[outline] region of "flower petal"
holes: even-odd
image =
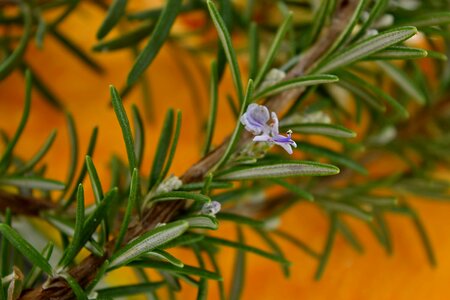
[[[271,115],[273,123],[272,122],[271,129],[271,133],[274,137],[279,135],[279,122],[277,116],[275,112],[272,112]]]
[[[272,142],[272,138],[268,135],[267,134],[264,134],[256,136],[253,138],[254,143],[255,142]]]
[[[284,143],[280,143],[276,142],[274,143],[280,146],[285,150],[286,150],[287,153],[291,155],[293,152],[291,145],[292,144]]]
[[[268,129],[267,121],[268,123],[270,116],[267,107],[253,103],[249,105],[246,112],[241,117],[240,122],[245,126],[246,130],[251,132],[256,135],[263,133],[267,133]]]

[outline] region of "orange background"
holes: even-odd
[[[439,266],[432,270],[428,264],[418,236],[406,217],[392,216],[387,218],[393,234],[394,254],[389,258],[365,225],[361,222],[349,218],[350,224],[365,247],[365,255],[359,255],[338,235],[328,266],[322,279],[317,282],[312,279],[318,263],[294,247],[281,241],[285,254],[293,262],[291,278],[285,279],[276,264],[250,254],[246,255],[248,263],[244,299],[444,299],[450,298],[450,278],[450,204],[413,199],[411,205],[419,211],[434,246]],[[112,153],[119,153],[123,158],[125,153],[120,130],[112,110],[109,106],[109,83],[121,88],[132,65],[131,53],[124,51],[91,55],[107,70],[103,76],[89,70],[51,38],[46,37],[44,50],[37,50],[32,42],[29,47],[26,58],[41,77],[63,99],[68,111],[73,113],[81,139],[80,150],[85,151],[88,139],[93,126],[99,125],[99,137],[94,157],[101,178],[108,178],[108,162]],[[188,86],[173,58],[174,52],[164,47],[148,72],[153,94],[153,103],[156,108],[155,119],[146,122],[146,149],[143,170],[149,170],[165,113],[170,106],[183,111],[183,124],[180,143],[171,172],[179,176],[199,158],[203,140],[199,120],[207,114],[207,84],[201,78],[198,71],[188,62],[198,87],[202,91],[201,110],[193,104]],[[32,109],[30,118],[16,151],[25,158],[30,157],[40,146],[53,128],[58,128],[58,136],[54,146],[47,156],[49,177],[64,180],[66,173],[68,156],[68,142],[64,116],[43,101],[39,94],[33,92]],[[328,226],[325,216],[313,205],[304,203],[297,206],[282,218],[281,227],[297,236],[318,251],[322,249]],[[0,127],[10,134],[14,132],[22,114],[24,90],[24,81],[18,71],[0,83]],[[99,27],[103,13],[82,4],[78,14],[72,15],[61,28],[79,45],[88,50],[96,42],[94,29]],[[233,89],[227,73],[222,85],[219,112],[220,121],[214,140],[216,144],[232,130],[234,122],[223,97]],[[227,288],[230,281],[234,252],[226,249],[220,256]],[[125,103],[128,112],[132,102],[142,108],[140,91],[137,87]],[[185,284],[183,290],[184,299],[195,299],[195,289]],[[224,223],[218,234],[223,236],[234,235],[234,228]],[[263,243],[246,231],[247,243],[263,247]],[[212,299],[217,297],[215,283],[210,283],[210,294]],[[194,263],[189,253],[180,251],[177,255]],[[127,282],[122,273],[114,276],[116,281]],[[92,198],[87,182],[87,197]],[[105,188],[109,182],[103,182]],[[189,59],[185,54],[182,59]]]

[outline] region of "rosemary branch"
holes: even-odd
[[[295,78],[308,73],[311,69],[329,49],[340,35],[352,16],[359,1],[355,0],[342,0],[338,5],[329,26],[323,30],[318,40],[305,54],[301,56],[298,63],[287,75],[285,80]],[[144,212],[141,219],[136,218],[129,226],[123,243],[126,243],[154,227],[159,223],[168,222],[175,217],[184,205],[183,200],[158,203]],[[29,290],[24,290],[19,299],[25,300],[56,299],[75,299],[72,290],[62,277],[54,277],[44,286]],[[111,255],[116,241],[112,240],[107,243],[105,255],[101,257],[91,255],[87,257],[77,265],[71,268],[68,273],[83,287],[87,286],[94,278],[100,266]],[[227,146],[228,137],[223,143],[204,157],[185,172],[181,178],[184,183],[196,182],[202,179],[207,173],[221,158]],[[296,88],[267,99],[266,105],[272,112],[281,113],[288,109],[305,90],[305,88]],[[252,136],[244,132],[237,143],[237,149],[240,149],[251,140]]]

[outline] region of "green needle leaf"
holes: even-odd
[[[242,249],[237,249],[234,264],[234,270],[231,283],[229,299],[232,300],[236,300],[241,299],[242,293],[244,287],[245,277],[246,255],[245,251]],[[242,229],[238,225],[237,228],[238,244],[244,244],[245,242]]]
[[[339,231],[348,242],[357,252],[362,253],[364,252],[364,249],[359,240],[348,226],[344,220],[338,220],[337,228]]]
[[[378,1],[373,1],[373,6],[366,21],[363,23],[359,29],[358,33],[353,37],[353,41],[355,41],[365,35],[367,31],[370,27],[377,19],[386,7],[387,6],[389,1],[387,0],[376,0]]]
[[[149,183],[148,190],[152,189],[162,178],[161,176],[163,167],[165,162],[172,137],[174,118],[174,111],[171,109],[169,109],[166,114],[164,124],[161,131],[159,140],[158,144],[153,161],[151,172],[149,178]]]
[[[114,27],[119,21],[122,16],[124,15],[126,6],[127,4],[127,0],[114,0],[110,6],[109,6],[107,14],[97,33],[97,39],[101,39],[107,35]]]
[[[293,193],[309,201],[314,201],[314,196],[303,189],[296,185],[280,179],[274,178],[270,180],[271,181],[283,187]]]
[[[320,255],[313,250],[305,243],[288,233],[280,230],[274,230],[273,233],[283,239],[291,243],[307,254],[316,259],[320,257]]]
[[[428,56],[428,52],[422,49],[402,46],[392,46],[369,56],[364,59],[367,60],[397,60],[418,59],[423,58]]]
[[[333,75],[307,75],[302,77],[294,78],[289,80],[283,81],[268,87],[263,90],[256,93],[253,97],[253,99],[259,99],[274,95],[288,90],[297,88],[302,87],[316,85],[320,84],[338,82],[339,78]]]
[[[315,73],[321,73],[328,72],[355,62],[386,48],[406,40],[413,36],[417,33],[417,29],[414,27],[406,26],[385,31],[379,34],[363,40],[360,42],[356,43],[349,47],[344,49],[330,58],[326,60],[318,70],[315,70]]]
[[[154,22],[145,24],[135,29],[121,35],[116,38],[96,44],[91,50],[98,52],[103,51],[109,51],[118,50],[132,46],[138,44],[142,40],[149,35],[154,27]]]
[[[83,185],[80,183],[78,187],[77,198],[77,204],[75,222],[75,227],[72,241],[70,245],[66,249],[63,257],[58,266],[65,267],[71,263],[76,256],[83,245],[80,244],[82,237],[84,222],[85,211],[84,202],[84,192]]]
[[[410,24],[414,24],[414,26],[422,28],[423,27],[438,26],[445,25],[450,23],[450,12],[446,11],[444,12],[435,12],[426,14],[416,17],[410,18],[409,17],[407,21],[401,23]]]
[[[146,253],[145,256],[145,257],[150,258],[155,258],[158,260],[166,261],[167,262],[173,265],[178,267],[182,267],[184,266],[183,262],[178,259],[169,253],[163,250],[157,249],[155,249],[151,251]]]
[[[224,153],[219,161],[212,169],[213,171],[223,166],[228,160],[231,155],[234,148],[239,139],[240,134],[242,127],[240,120],[238,117],[235,128],[228,142],[227,147]],[[253,82],[251,78],[248,83],[246,93],[243,101],[241,104],[241,108],[239,116],[243,115],[247,106],[247,104],[250,100],[252,96],[253,90]]]
[[[348,214],[367,222],[371,222],[373,219],[372,215],[358,207],[358,206],[347,203],[340,201],[328,201],[320,200],[322,201],[317,201],[321,204],[326,208],[332,211]]]
[[[260,163],[256,166],[242,167],[233,167],[216,175],[215,179],[228,180],[246,180],[251,179],[274,178],[279,178],[297,176],[321,176],[334,175],[339,173],[339,169],[337,167],[327,164],[323,164],[315,162],[303,161],[274,161],[276,162]]]
[[[1,238],[0,243],[1,241],[0,248],[0,263],[1,261],[0,270],[0,276],[3,277],[7,276],[10,273],[11,269],[10,249],[9,244],[7,238],[3,235]],[[11,225],[11,211],[9,207],[5,210],[3,223],[9,226]],[[2,292],[1,287],[0,289],[0,295]]]
[[[347,41],[349,36],[350,36],[358,22],[363,11],[367,4],[368,0],[359,0],[357,6],[353,12],[353,14],[351,18],[348,22],[346,27],[336,39],[333,44],[327,51],[325,55],[322,56],[327,58],[329,54],[333,53],[338,49],[342,47]],[[332,9],[332,6],[328,7]],[[322,73],[324,72],[319,72]]]
[[[187,199],[197,201],[201,203],[206,203],[211,202],[211,200],[208,196],[200,194],[188,192],[178,191],[173,191],[171,192],[163,193],[149,199],[148,198],[149,203],[165,201],[170,201],[183,199]]]
[[[14,50],[0,65],[0,80],[4,79],[7,76],[12,72],[15,67],[21,60],[28,44],[31,35],[32,29],[32,10],[29,5],[21,2],[20,6],[24,17],[24,31],[22,35],[18,45]]]
[[[279,245],[275,242],[269,234],[268,232],[267,232],[263,229],[259,228],[255,228],[254,230],[272,250],[275,253],[281,257],[285,257],[283,252]],[[290,273],[289,266],[283,265],[282,268],[283,273],[285,277],[289,277]]]
[[[255,77],[257,73],[259,61],[259,41],[258,28],[257,23],[253,22],[250,24],[249,31],[249,78],[255,78]]]
[[[157,282],[151,282],[129,285],[120,285],[113,287],[96,290],[96,293],[98,293],[98,297],[111,297],[115,298],[120,297],[125,297],[140,294],[148,293],[149,291],[157,289],[165,285],[163,281]]]
[[[92,157],[95,147],[97,139],[98,133],[98,129],[96,126],[92,131],[92,132],[87,149],[86,154],[87,156],[91,156]],[[72,191],[65,204],[64,205],[64,209],[67,209],[70,205],[75,199],[75,196],[77,192],[77,186],[75,186]],[[87,171],[87,167],[86,164],[82,164],[82,167],[79,173],[78,177],[75,182],[79,183],[83,181]],[[76,152],[72,154],[76,155]],[[72,167],[75,168],[75,166]]]
[[[417,85],[413,82],[411,78],[409,78],[405,72],[401,70],[397,67],[387,62],[378,61],[378,64],[382,69],[384,71],[391,77],[393,81],[397,83],[406,93],[420,104],[426,104],[426,97]]]
[[[267,55],[256,77],[255,82],[255,86],[259,86],[270,67],[275,59],[275,57],[288,30],[289,30],[293,15],[290,11],[287,16],[278,30],[274,39],[271,45]]]
[[[182,117],[181,111],[177,111],[175,126],[175,130],[173,134],[173,137],[168,155],[163,169],[160,175],[160,180],[161,180],[166,177],[168,173],[172,163],[178,143],[180,133],[181,129]]]
[[[58,28],[51,26],[49,29],[49,33],[68,50],[87,66],[100,75],[104,71],[103,67],[100,65],[85,52],[82,48],[77,45],[59,30]]]
[[[270,253],[254,247],[241,243],[238,240],[237,242],[224,239],[215,237],[207,236],[204,238],[204,242],[206,242],[224,246],[231,247],[237,249],[239,249],[256,254],[263,257],[274,261],[285,265],[290,265],[290,262],[283,258],[278,255]]]
[[[32,79],[30,71],[27,71],[25,75],[25,83],[26,87],[25,94],[25,101],[23,113],[18,127],[14,135],[7,145],[5,151],[2,156],[0,162],[0,175],[5,173],[9,165],[14,148],[18,141],[23,131],[28,119],[31,105],[31,97],[32,83]]]
[[[59,181],[37,177],[22,177],[16,176],[18,177],[6,177],[0,178],[0,185],[10,185],[22,188],[26,188],[43,190],[47,191],[58,190],[62,190],[65,188],[65,184]]]
[[[211,249],[206,247],[205,249],[204,249],[208,256],[212,266],[215,272],[220,276],[221,276],[220,268],[214,255],[216,254]],[[224,285],[222,281],[217,281],[218,286],[219,298],[220,300],[224,300],[226,299]]]
[[[329,149],[324,147],[319,146],[305,142],[301,142],[301,148],[303,152],[315,154],[330,159],[333,163],[340,164],[356,171],[364,175],[368,174],[367,170],[361,165],[345,155]]]
[[[25,257],[34,265],[38,267],[48,275],[52,275],[53,271],[51,266],[43,256],[29,243],[18,233],[12,228],[6,224],[0,224],[0,231],[5,238]]]
[[[134,148],[138,166],[140,168],[143,159],[145,142],[145,133],[143,121],[139,112],[138,108],[134,105],[132,105],[132,116],[134,128]]]
[[[190,183],[184,184],[177,190],[182,191],[198,191],[202,190],[204,186],[204,182],[199,182],[197,183]],[[218,189],[227,189],[233,187],[232,183],[222,182],[218,182],[212,181],[209,186],[209,190]]]
[[[311,44],[315,42],[321,31],[324,27],[327,20],[330,16],[330,15],[333,11],[334,10],[330,9],[334,1],[332,0],[322,0],[319,7],[314,15],[313,19],[313,23],[311,29],[311,35],[309,44]]]
[[[231,38],[225,23],[217,9],[215,5],[211,0],[207,0],[207,3],[210,14],[217,31],[227,59],[230,66],[232,76],[238,98],[242,106],[244,99],[244,95],[239,67],[236,55],[231,40]]]
[[[68,173],[66,179],[66,186],[64,192],[60,194],[59,200],[62,200],[69,190],[70,186],[72,185],[75,174],[77,163],[78,165],[78,154],[79,148],[77,131],[73,117],[70,113],[66,112],[65,115],[67,126],[69,141],[70,149],[70,153],[68,169]]]
[[[42,273],[42,270],[35,265],[34,265],[29,272],[26,277],[24,281],[24,287],[27,288],[31,288],[34,284],[40,277]],[[48,261],[50,258],[53,252],[54,246],[53,242],[50,241],[41,252],[44,258]]]
[[[39,49],[43,49],[43,45],[45,34],[47,30],[47,24],[45,20],[42,15],[43,14],[39,14],[38,19],[38,23],[36,31],[35,41],[36,45]]]
[[[386,110],[385,104],[381,102],[379,98],[374,95],[368,90],[361,86],[347,80],[347,78],[341,78],[340,83],[339,81],[338,85],[354,94],[356,96],[357,100],[361,100],[365,102],[365,103],[376,111],[382,113],[384,113]],[[360,102],[357,102],[358,106]]]
[[[207,126],[206,131],[205,144],[203,154],[206,155],[210,150],[215,127],[216,123],[217,112],[218,100],[218,77],[217,64],[213,61],[211,65],[211,70],[210,93],[210,108]]]
[[[82,288],[76,280],[76,279],[72,277],[69,273],[62,273],[61,276],[62,277],[64,278],[71,288],[77,299],[78,300],[88,300],[88,298],[86,294]]]
[[[85,221],[83,226],[83,230],[79,245],[81,246],[85,245],[88,241],[92,239],[92,236],[95,232],[100,223],[104,220],[107,214],[108,208],[111,203],[117,195],[118,191],[116,187],[107,192],[101,202],[97,206],[95,210]]]
[[[191,266],[186,264],[181,268],[173,265],[169,263],[155,261],[149,260],[139,260],[127,264],[130,266],[136,266],[148,268],[153,268],[155,269],[169,271],[184,274],[198,276],[204,278],[221,281],[222,277],[216,273],[211,272],[204,269]]]
[[[166,243],[180,236],[189,228],[189,224],[184,221],[177,221],[166,225],[158,227],[149,231],[137,238],[133,240],[118,251],[111,257],[109,268],[112,269],[127,264],[136,259],[145,253]]]
[[[154,60],[165,41],[168,37],[172,26],[175,20],[181,6],[182,0],[167,0],[164,10],[162,12],[152,33],[152,35],[148,43],[144,48],[137,58],[128,76],[128,80],[127,81],[128,85],[132,85],[152,62]]]
[[[119,232],[116,239],[115,248],[115,252],[119,249],[122,243],[126,233],[131,217],[132,209],[137,206],[139,194],[139,174],[137,169],[135,167],[132,174],[130,186],[130,191],[127,204],[126,210],[122,220]]]
[[[33,169],[34,166],[39,163],[39,162],[45,155],[51,147],[56,137],[57,131],[53,130],[42,146],[34,156],[24,165],[18,170],[14,173],[17,174],[23,174]]]
[[[316,271],[315,278],[317,280],[319,280],[322,276],[329,258],[335,240],[337,229],[338,216],[334,213],[333,212],[330,216],[330,225],[324,249],[322,253],[318,267]]]
[[[180,219],[189,223],[189,227],[192,228],[202,228],[215,230],[218,229],[219,225],[215,217],[207,215],[199,215],[195,216],[192,216]]]
[[[369,83],[358,76],[353,74],[349,72],[343,72],[343,76],[349,79],[368,91],[372,92],[376,96],[383,99],[399,114],[401,118],[405,119],[409,117],[409,113],[405,107],[404,107],[397,101],[378,87]]]
[[[86,161],[86,165],[94,194],[94,196],[96,203],[99,203],[103,197],[103,191],[99,176],[97,172],[94,164],[91,157],[90,156],[86,156],[85,161]]]
[[[282,128],[287,128],[292,129],[295,133],[308,134],[320,135],[341,138],[352,138],[356,137],[357,133],[344,127],[339,125],[322,123],[305,123],[303,124],[283,124]]]
[[[222,220],[231,221],[239,225],[248,225],[252,227],[259,228],[260,228],[264,227],[265,223],[262,221],[258,220],[248,217],[231,213],[224,212],[220,212],[215,216],[220,220]]]
[[[137,168],[137,164],[136,155],[134,149],[134,143],[132,134],[130,124],[121,99],[119,94],[115,87],[111,85],[110,87],[110,91],[112,99],[112,104],[117,118],[122,131],[123,138],[125,143],[130,171],[130,174],[134,168]]]

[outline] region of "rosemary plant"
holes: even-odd
[[[450,6],[448,1],[354,0],[291,1],[167,0],[162,7],[131,11],[126,0],[87,1],[86,7],[98,6],[105,11],[104,20],[96,32],[98,43],[92,46],[93,51],[130,50],[136,59],[121,89],[110,85],[111,104],[120,126],[127,155],[125,161],[114,156],[111,170],[112,188],[104,189],[92,158],[96,147],[97,129],[93,129],[87,152],[80,154],[75,123],[70,113],[65,112],[70,140],[71,160],[67,178],[56,180],[47,178],[44,158],[57,136],[53,131],[33,158],[23,160],[15,151],[30,113],[31,91],[36,88],[56,109],[64,110],[64,103],[28,64],[24,56],[30,42],[45,50],[44,37],[51,36],[96,73],[104,69],[58,27],[70,15],[77,12],[80,0],[2,0],[0,6],[1,49],[0,80],[19,70],[25,77],[25,105],[20,123],[12,137],[2,132],[4,146],[0,159],[0,272],[2,280],[0,299],[110,299],[144,293],[152,300],[165,295],[175,298],[183,280],[198,289],[198,299],[206,299],[211,285],[218,284],[220,299],[239,299],[244,287],[246,254],[258,255],[279,264],[285,275],[289,276],[290,257],[278,243],[283,240],[293,243],[317,262],[316,279],[323,275],[337,234],[358,251],[363,247],[346,221],[349,216],[362,220],[387,252],[392,253],[392,239],[385,214],[400,214],[410,218],[421,239],[430,264],[437,264],[431,244],[417,211],[409,205],[408,196],[415,195],[428,199],[448,200],[450,183],[438,177],[440,172],[449,172],[450,120],[450,74],[445,53],[450,42]],[[143,90],[147,118],[155,114],[145,73],[164,45],[186,52],[202,70],[205,59],[212,62],[204,87],[210,91],[209,115],[204,121],[203,157],[183,174],[169,175],[170,166],[176,157],[183,112],[170,110],[166,113],[151,169],[142,168],[145,134],[142,114],[134,105],[128,114],[122,104],[130,90],[139,84]],[[292,206],[307,200],[323,211],[330,222],[322,250],[316,251],[293,233],[279,229],[275,224]],[[228,67],[234,87],[227,102],[236,115],[236,126],[222,144],[214,145],[212,140],[220,116],[218,88]],[[36,217],[50,224],[59,234],[40,246],[27,240],[23,231],[14,225]],[[104,280],[111,271],[126,267],[136,271],[142,283],[107,287]],[[237,249],[233,278],[223,278],[216,258],[223,246]],[[205,22],[185,35],[171,29],[179,17],[194,12],[204,13]],[[386,172],[371,174],[370,166],[392,155],[398,156],[408,166],[399,170],[386,165]],[[180,247],[192,250],[199,263],[191,265],[170,253],[170,249]],[[237,225],[237,240],[212,233],[224,221]],[[247,229],[260,236],[267,247],[261,249],[245,241]],[[95,197],[94,203],[86,207],[83,187],[91,184]],[[190,39],[201,36],[214,29],[218,39],[190,43]],[[422,62],[425,57],[434,67],[433,80],[424,75]],[[232,36],[245,36],[246,44],[236,47]],[[149,268],[161,276],[150,279],[145,272]],[[231,280],[231,291],[225,291],[223,280]],[[79,158],[84,158],[80,172],[76,172]],[[30,228],[34,235],[41,235],[38,228]],[[192,101],[199,93],[192,87]],[[179,60],[180,68],[185,69],[185,62]],[[112,30],[120,33],[110,38]]]

